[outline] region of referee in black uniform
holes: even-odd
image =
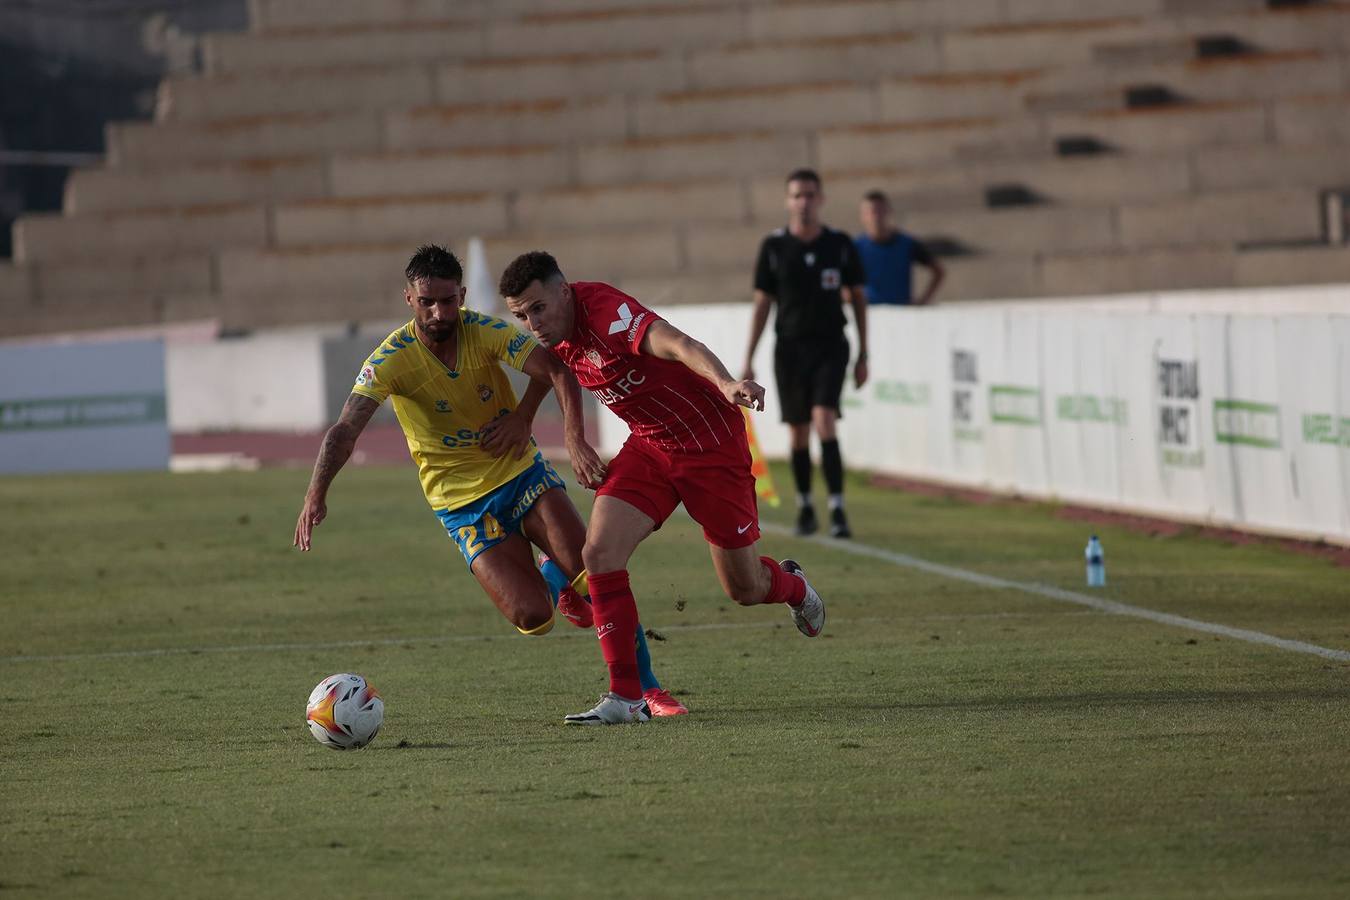
[[[860,346],[854,369],[855,384],[860,387],[868,380],[865,272],[850,236],[822,225],[819,214],[824,198],[820,177],[812,169],[798,169],[786,178],[787,227],[775,230],[762,242],[754,277],[755,301],[743,378],[753,379],[753,357],[774,303],[778,305],[776,320],[775,372],[783,419],[790,429],[791,463],[799,499],[798,534],[812,534],[819,528],[811,497],[812,470],[809,443],[813,425],[820,442],[822,467],[829,494],[832,536],[843,538],[851,537],[843,503],[844,470],[835,428],[850,355],[843,304],[846,299],[853,308]]]

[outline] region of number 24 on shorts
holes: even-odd
[[[465,525],[458,528],[457,535],[469,554],[476,554],[483,549],[482,544],[479,540],[477,525]],[[490,513],[485,513],[482,519],[485,540],[493,541],[500,540],[504,535],[501,525]]]

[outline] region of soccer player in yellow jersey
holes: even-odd
[[[420,247],[407,266],[405,298],[415,318],[391,334],[364,363],[338,420],[326,433],[296,526],[294,545],[308,551],[314,529],[326,518],[326,493],[379,404],[391,398],[429,503],[460,550],[474,576],[504,616],[524,635],[543,635],[554,626],[554,601],[545,577],[535,565],[530,543],[542,549],[573,586],[584,591],[582,554],[586,529],[558,474],[538,451],[530,432],[534,415],[550,388],[555,391],[564,416],[565,442],[575,472],[586,487],[600,483],[606,468],[584,437],[580,390],[564,365],[530,336],[505,321],[464,308],[463,270],[454,255],[440,246]],[[651,670],[641,625],[636,635],[650,714],[678,715],[688,710],[659,686]],[[564,611],[577,625],[591,626],[589,607],[567,585],[556,585],[574,608]],[[532,380],[519,404],[501,363],[525,372]]]

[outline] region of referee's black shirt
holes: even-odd
[[[784,228],[777,229],[765,238],[761,246],[755,271],[754,288],[776,298],[778,307],[775,323],[776,336],[781,339],[826,339],[843,336],[846,319],[842,308],[841,287],[858,287],[866,285],[866,276],[858,253],[848,234],[822,226],[822,232],[811,243],[804,243]]]

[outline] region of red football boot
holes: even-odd
[[[689,710],[677,699],[672,696],[666,689],[654,688],[643,692],[643,698],[647,703],[653,717],[675,716],[688,714]]]
[[[578,628],[588,629],[594,627],[594,620],[591,604],[581,597],[572,587],[568,586],[560,592],[557,612]]]

